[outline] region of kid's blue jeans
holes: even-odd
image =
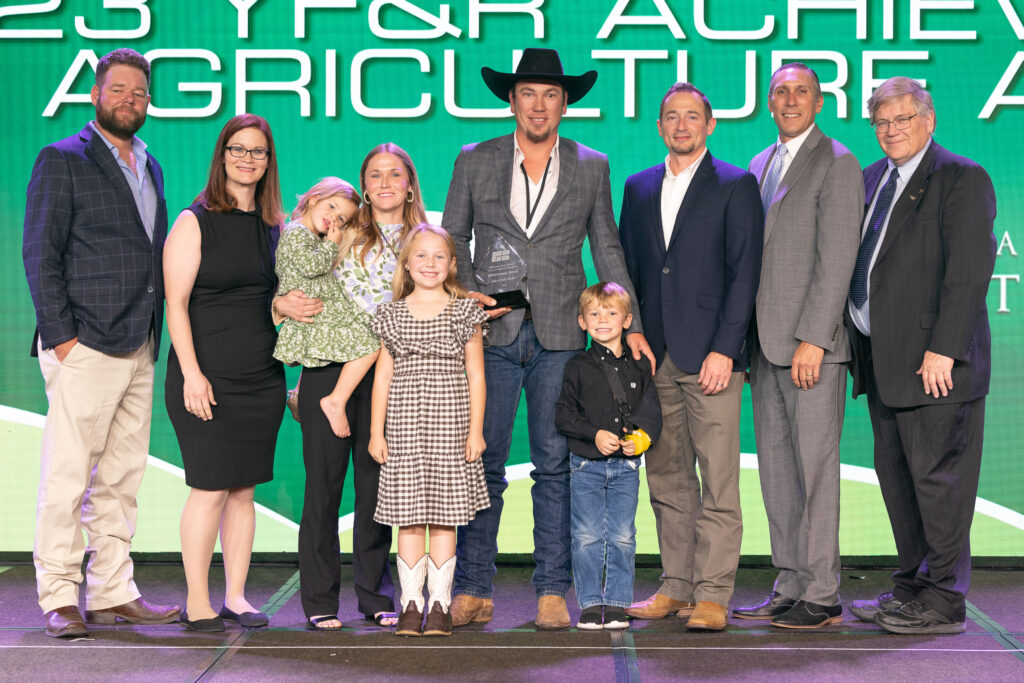
[[[635,544],[635,517],[638,499],[640,458],[611,457],[595,460],[583,458],[573,453],[570,457],[572,563],[577,599],[581,609],[601,604],[628,608],[633,599]]]

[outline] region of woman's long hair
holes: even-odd
[[[450,235],[443,227],[423,222],[409,229],[406,237],[403,242],[392,283],[393,300],[398,300],[403,298],[413,291],[415,284],[406,266],[411,254],[415,239],[418,235],[427,233],[436,235],[443,240],[449,255],[451,264],[446,278],[443,284],[444,289],[454,298],[464,298],[468,296],[466,291],[457,280],[457,271],[455,259],[455,245]]]
[[[412,201],[405,201],[403,212],[403,226],[398,239],[399,246],[404,244],[412,227],[426,222],[426,213],[422,198],[417,171],[408,153],[396,144],[389,142],[375,146],[364,158],[360,171],[360,185],[363,201],[357,214],[345,227],[345,235],[342,240],[338,255],[346,255],[351,250],[357,250],[357,257],[365,267],[367,254],[374,249],[383,248],[383,239],[373,214],[373,208],[365,199],[367,167],[372,159],[379,154],[386,153],[396,156],[405,166],[409,179],[409,188],[412,192]]]
[[[248,128],[258,129],[266,136],[268,151],[266,171],[256,185],[255,202],[260,211],[263,221],[271,225],[280,225],[284,220],[275,145],[269,124],[263,117],[252,114],[240,114],[230,119],[224,126],[217,140],[210,167],[207,185],[196,199],[208,210],[221,213],[225,213],[237,207],[237,201],[227,189],[227,176],[224,163],[227,142],[239,131]]]

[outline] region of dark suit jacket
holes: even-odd
[[[519,226],[510,210],[511,184],[514,149],[512,135],[507,135],[464,147],[456,160],[441,222],[455,241],[459,282],[469,290],[481,290],[473,274],[486,269],[485,254],[497,235],[509,243],[526,263],[533,323],[539,343],[548,350],[569,350],[585,348],[586,336],[577,323],[579,296],[587,285],[582,258],[583,241],[587,238],[598,278],[619,283],[633,295],[617,235],[611,200],[608,162],[605,155],[567,138],[559,137],[559,174],[557,191],[529,239]],[[512,343],[519,333],[525,311],[517,309],[490,322],[489,341],[500,347]],[[639,319],[634,321],[629,332],[643,332]],[[469,240],[474,241],[474,253],[470,258]]]
[[[988,393],[991,368],[991,337],[985,300],[994,268],[996,244],[992,229],[997,207],[992,182],[983,168],[969,159],[953,154],[932,141],[913,176],[895,202],[869,281],[871,337],[865,339],[846,317],[854,344],[854,397],[865,392],[864,361],[870,352],[880,397],[884,404],[893,408],[972,401]],[[954,358],[952,377],[954,387],[947,398],[933,398],[924,394],[920,377],[915,374],[926,350]],[[866,211],[888,166],[885,158],[864,169]]]
[[[681,371],[698,373],[708,352],[716,351],[734,359],[734,371],[746,369],[750,353],[746,340],[761,270],[764,219],[757,183],[752,174],[712,157],[709,151],[698,167],[684,197],[668,245],[665,244],[661,215],[661,192],[665,166],[664,162],[634,175],[626,180],[619,224],[620,235],[630,275],[637,293],[646,339],[659,360],[667,348],[670,358]]]
[[[127,353],[142,347],[152,329],[155,336],[154,357],[158,351],[162,326],[163,300],[162,251],[167,232],[167,214],[161,168],[152,155],[148,156],[147,173],[154,183],[158,201],[152,242],[147,234],[126,179],[102,138],[88,125],[78,133],[46,147],[39,153],[29,182],[24,226],[23,259],[37,320],[36,336],[31,353],[36,354],[36,339],[41,340],[43,348],[51,348],[77,336],[80,343],[105,353]]]

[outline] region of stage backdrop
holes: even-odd
[[[661,95],[676,80],[690,80],[709,95],[719,123],[708,144],[714,155],[741,166],[777,137],[765,100],[770,73],[782,61],[804,60],[818,70],[826,96],[818,125],[850,148],[864,166],[881,156],[862,105],[875,84],[897,74],[920,79],[933,94],[938,115],[937,141],[985,166],[995,183],[999,211],[994,230],[1000,249],[988,298],[994,345],[993,375],[974,537],[975,554],[1014,555],[1024,546],[1024,472],[1020,465],[1024,395],[1024,310],[1018,251],[1024,248],[1022,174],[1024,114],[1024,4],[1019,0],[508,0],[174,0],[53,0],[0,4],[0,67],[7,95],[0,152],[0,271],[4,295],[0,304],[0,400],[3,435],[1,495],[6,523],[0,531],[0,551],[31,548],[40,433],[46,402],[37,363],[28,356],[35,322],[21,259],[25,189],[39,148],[78,131],[94,115],[88,96],[97,58],[120,45],[134,47],[153,62],[152,104],[141,136],[164,167],[171,220],[202,188],[216,136],[227,118],[250,111],[268,118],[276,137],[286,208],[321,175],[339,175],[355,183],[362,157],[375,144],[392,140],[408,150],[418,167],[428,209],[441,212],[454,159],[462,144],[512,132],[513,120],[480,79],[481,65],[511,72],[524,46],[557,48],[570,74],[596,68],[600,75],[593,91],[568,113],[560,132],[608,154],[616,212],[626,176],[663,160],[666,151],[655,127]],[[890,554],[894,548],[872,468],[872,442],[865,401],[850,401],[842,440],[843,486],[842,550],[846,554]],[[178,550],[177,520],[185,494],[177,444],[166,416],[162,386],[169,339],[165,334],[157,374],[150,466],[141,494],[137,549]],[[258,488],[257,550],[294,551],[303,480],[299,426],[287,416],[278,441],[275,480]],[[525,407],[517,422],[500,550],[522,552],[532,548]],[[747,397],[742,430],[745,554],[769,552],[756,471],[755,445]],[[638,520],[641,552],[657,552],[651,513],[643,492]],[[346,493],[339,528],[347,537],[353,498]]]

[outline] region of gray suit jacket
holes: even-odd
[[[469,290],[481,290],[474,273],[483,269],[483,253],[498,234],[514,248],[527,264],[527,281],[519,287],[525,292],[528,286],[535,332],[543,347],[550,350],[572,350],[585,348],[586,336],[577,323],[579,296],[587,285],[582,258],[583,239],[587,238],[599,279],[617,282],[633,296],[633,321],[629,332],[642,332],[637,302],[627,271],[612,209],[607,156],[566,138],[559,138],[559,175],[557,191],[530,239],[519,226],[510,210],[512,168],[514,153],[512,134],[497,138],[465,146],[456,159],[442,222],[455,241],[459,282]],[[514,342],[525,314],[519,308],[491,322],[489,342],[500,347]],[[469,242],[473,238],[476,250],[471,260]]]
[[[765,216],[764,245],[760,284],[756,302],[756,330],[761,349],[770,362],[779,366],[791,366],[793,353],[802,340],[825,349],[823,363],[847,362],[851,357],[843,316],[859,245],[864,196],[862,177],[858,161],[842,144],[826,136],[816,126],[810,133],[782,179]],[[762,184],[773,155],[774,144],[754,157],[748,168]]]

